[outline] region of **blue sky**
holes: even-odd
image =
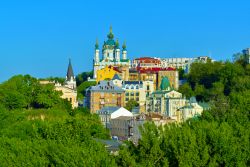
[[[115,38],[118,38],[121,43],[126,40],[129,59],[142,56],[165,57],[192,57],[206,55],[210,55],[217,60],[222,60],[231,59],[233,53],[240,52],[243,48],[250,47],[250,0],[244,0],[164,0],[160,1],[156,0],[152,1],[146,0],[131,0],[121,1],[117,0],[101,1],[90,0],[78,1],[48,0],[36,1],[30,1],[26,0],[20,1],[7,0],[0,3],[0,81],[4,81],[14,75],[19,74],[30,74],[35,77],[65,76],[69,58],[71,58],[75,74],[92,69],[92,62],[94,50],[94,45],[97,37],[101,46],[109,30],[109,26],[112,25]]]

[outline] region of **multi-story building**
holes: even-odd
[[[159,59],[161,63],[161,67],[164,68],[170,67],[179,69],[180,68],[185,69],[188,64],[194,60],[194,58],[157,58]]]
[[[153,92],[153,82],[149,81],[141,82],[143,81],[123,81],[122,84],[122,89],[126,90],[125,91],[125,105],[128,101],[132,100],[136,101],[140,104],[139,105],[140,112],[145,112],[145,108],[146,96]]]
[[[108,40],[104,42],[102,49],[102,58],[100,58],[100,53],[98,41],[96,41],[95,47],[95,51],[93,65],[94,71],[93,78],[96,79],[97,77],[97,71],[106,67],[107,66],[113,66],[121,68],[121,71],[123,71],[124,76],[123,76],[126,81],[128,78],[128,69],[130,66],[130,61],[127,57],[127,50],[125,42],[124,43],[122,47],[122,51],[120,51],[119,41],[117,39],[115,42],[114,37],[114,35],[112,31],[112,27],[111,26],[110,31],[108,35],[107,34]],[[121,56],[122,53],[122,58]]]
[[[161,79],[164,77],[168,77],[170,81],[170,85],[175,89],[178,90],[179,86],[179,74],[177,70],[169,67],[170,68],[144,68],[134,69],[130,69],[129,78],[130,81],[152,81],[154,86],[154,90],[160,89],[159,88],[161,83]]]
[[[139,68],[160,68],[161,66],[161,61],[159,59],[148,57],[140,57],[142,58],[137,58],[132,61],[132,63],[131,67],[134,68],[138,69]]]
[[[148,97],[147,96],[146,105],[146,111],[149,113],[156,113],[164,115],[173,119],[177,119],[177,110],[181,107],[185,106],[186,102],[186,99],[182,97],[182,94],[172,89],[171,90],[170,83],[167,77],[163,77],[161,83],[160,88],[161,89],[154,92]]]
[[[120,139],[118,140],[126,140],[132,136],[133,136],[133,129],[132,131],[133,125],[133,116],[119,116],[119,117],[112,119],[111,119],[110,123],[111,129],[110,127],[111,134],[112,136],[116,136]]]
[[[109,129],[111,128],[110,123],[111,119],[114,119],[121,116],[128,116],[132,117],[134,115],[131,112],[122,107],[103,107],[102,109],[97,112],[97,113],[99,116],[101,120],[101,121],[105,127]]]
[[[112,81],[108,81],[104,80],[105,81],[100,81],[100,83],[98,85],[89,87],[86,91],[86,104],[88,108],[90,108],[91,113],[95,113],[100,110],[104,107],[110,106],[114,106],[123,107],[125,104],[125,98],[124,100],[125,95],[125,91],[121,88],[117,86],[114,85]]]

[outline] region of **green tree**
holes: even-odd
[[[137,101],[133,100],[129,100],[126,104],[125,108],[129,111],[133,111],[131,110],[135,107],[138,107],[139,105],[139,103]]]
[[[92,86],[95,86],[96,84],[96,82],[94,81],[86,81],[82,83],[77,87],[78,99],[83,99],[84,98],[86,93],[86,89]]]

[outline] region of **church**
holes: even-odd
[[[110,27],[110,31],[108,35],[107,36],[108,38],[104,43],[102,47],[102,57],[100,57],[100,53],[98,41],[96,41],[95,48],[94,58],[93,65],[94,72],[93,76],[93,80],[97,78],[97,71],[102,69],[108,66],[118,67],[121,71],[128,71],[128,70],[130,66],[130,61],[127,57],[127,50],[125,42],[123,43],[121,52],[118,39],[114,40],[114,35],[112,31],[112,27]],[[126,78],[125,76],[124,80]]]

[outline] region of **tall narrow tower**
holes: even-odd
[[[120,51],[118,38],[115,43],[115,61],[119,63],[120,61]]]
[[[122,53],[122,59],[125,60],[127,59],[127,50],[125,40],[122,47],[123,48]]]
[[[99,50],[98,38],[96,41],[95,48],[95,53],[94,60],[95,64],[99,63],[100,59]]]
[[[75,90],[76,88],[76,82],[75,77],[73,71],[72,64],[71,63],[71,59],[69,59],[69,63],[66,77],[65,84],[66,87],[70,88]]]

